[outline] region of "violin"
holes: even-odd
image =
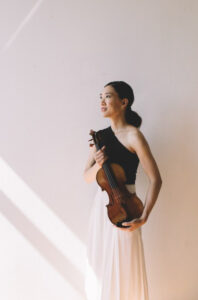
[[[122,166],[116,163],[110,163],[109,157],[103,164],[101,168],[97,172],[96,177],[96,181],[103,191],[105,190],[107,193],[109,198],[109,202],[106,206],[109,219],[112,223],[118,227],[126,228],[131,226],[123,226],[121,222],[127,222],[140,217],[143,211],[143,204],[139,197],[137,196],[136,192],[132,193],[125,187],[126,181],[126,175],[124,170]],[[89,141],[93,140],[97,150],[101,149],[101,145],[103,138],[100,130],[97,132],[91,129],[89,134],[93,137]]]

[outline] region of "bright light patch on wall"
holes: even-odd
[[[84,271],[85,263],[81,256],[85,257],[85,252],[86,250],[84,244],[77,237],[57,216],[29,187],[9,166],[1,157],[0,160],[0,188],[2,191],[27,218],[36,226],[38,230],[44,234],[65,257],[84,275]]]
[[[0,253],[0,277],[1,281],[0,298],[3,299],[26,299],[30,300],[41,299],[46,299],[50,300],[55,299],[68,299],[83,300],[82,296],[69,282],[65,280],[55,268],[36,251],[31,250],[35,250],[31,243],[28,243],[23,234],[19,234],[16,228],[9,222],[5,216],[0,213],[0,236],[4,242],[1,244]],[[20,251],[16,251],[16,245],[19,250]],[[31,290],[33,286],[35,290]]]

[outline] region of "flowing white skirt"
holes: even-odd
[[[107,209],[106,204],[108,204],[109,200],[107,192],[101,190],[99,185],[95,195],[91,209],[89,223],[87,238],[87,243],[85,279],[85,291],[87,300],[149,300],[146,270],[141,227],[133,231],[123,231],[112,224],[107,215]],[[127,184],[126,186],[130,192],[135,192],[135,184]]]

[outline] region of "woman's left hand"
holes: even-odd
[[[125,231],[132,231],[136,229],[146,223],[147,219],[148,218],[142,217],[134,219],[132,221],[126,222],[122,222],[122,225],[125,226],[131,226],[127,228],[120,228],[122,227],[118,228]]]

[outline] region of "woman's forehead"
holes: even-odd
[[[116,94],[114,88],[110,86],[106,86],[108,87],[104,87],[103,92],[105,94],[113,94],[111,95],[115,94],[114,95]],[[102,93],[99,94],[102,95]]]

